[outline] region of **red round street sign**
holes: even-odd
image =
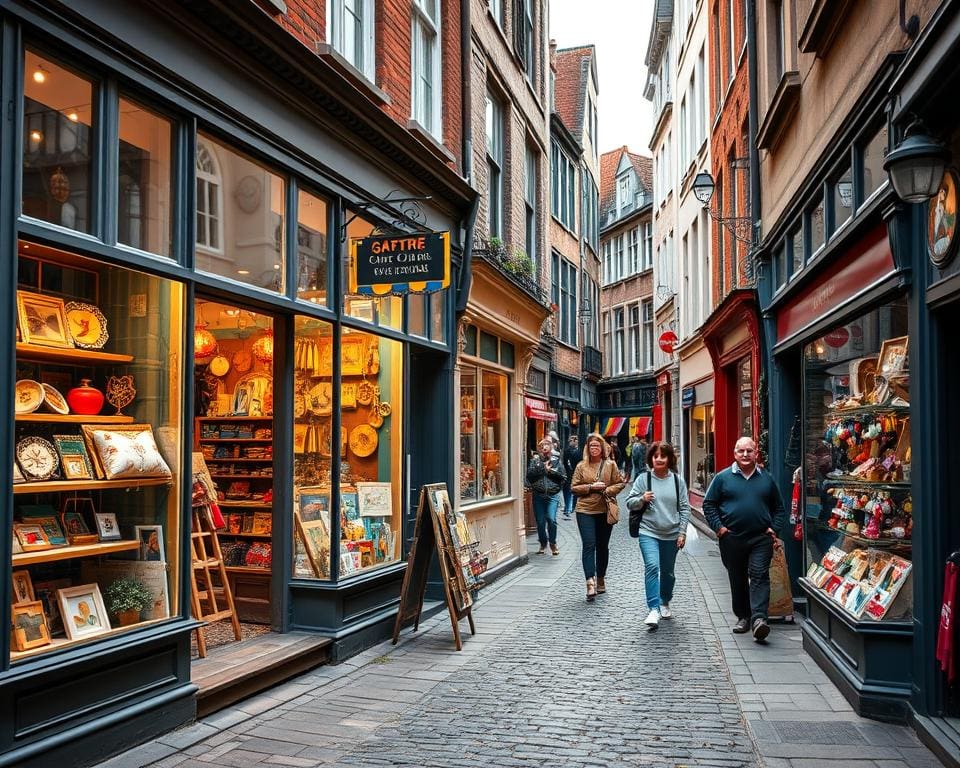
[[[666,331],[660,335],[658,341],[659,347],[666,353],[671,355],[674,351],[674,347],[679,339],[675,332],[671,331]]]
[[[825,342],[830,346],[834,348],[839,348],[843,346],[848,342],[850,335],[845,327],[840,327],[827,334],[824,338]]]

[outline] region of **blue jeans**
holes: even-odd
[[[645,591],[648,609],[652,610],[671,601],[675,582],[674,568],[678,552],[676,540],[660,540],[641,532],[639,539],[639,544],[644,566]]]
[[[570,485],[564,485],[563,488],[564,510],[564,514],[568,515],[573,511],[574,503],[574,498],[572,493],[572,489]]]
[[[582,566],[586,580],[594,577],[605,578],[609,560],[609,542],[613,527],[606,522],[606,512],[595,514],[587,514],[578,512],[576,516],[578,527],[582,542]]]
[[[541,547],[545,547],[548,542],[552,545],[556,545],[557,527],[557,512],[561,496],[559,492],[552,496],[544,496],[533,493],[533,506],[537,527],[538,539]]]

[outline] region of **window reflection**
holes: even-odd
[[[349,316],[378,326],[401,330],[403,319],[403,301],[401,297],[392,296],[374,297],[348,293],[349,239],[367,237],[374,234],[374,225],[346,208],[344,215],[347,222],[347,239],[342,245],[342,286],[344,297],[344,313]]]
[[[93,118],[92,113],[93,83],[32,51],[26,51],[24,62],[24,99],[22,201],[23,214],[54,224],[84,232],[90,232],[90,196]]]
[[[298,193],[297,226],[297,292],[298,298],[324,305],[327,304],[328,258],[328,206],[325,200],[302,190]]]

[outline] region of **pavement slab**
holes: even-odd
[[[531,539],[528,564],[484,589],[474,607],[477,636],[461,623],[465,652],[456,652],[446,611],[425,621],[417,633],[406,628],[397,647],[385,642],[335,667],[321,668],[101,764],[101,768],[138,768],[168,766],[336,766],[499,767],[503,768],[629,766],[660,768],[796,768],[813,764],[851,768],[939,765],[909,729],[859,718],[802,650],[797,625],[776,625],[765,647],[730,633],[729,586],[713,542],[694,535],[677,562],[677,587],[672,606],[675,616],[654,632],[646,631],[642,566],[637,545],[621,524],[614,530],[606,594],[586,604],[576,522],[560,520],[560,556],[538,555]]]

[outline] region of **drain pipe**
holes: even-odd
[[[462,173],[467,183],[473,186],[472,95],[471,77],[472,67],[472,29],[470,7],[470,0],[461,0],[460,7],[461,63],[461,129],[462,133],[461,158]],[[469,214],[461,226],[464,232],[464,246],[457,290],[455,311],[458,319],[466,311],[472,279],[472,258],[475,226],[480,204],[480,196],[478,192],[475,197]]]

